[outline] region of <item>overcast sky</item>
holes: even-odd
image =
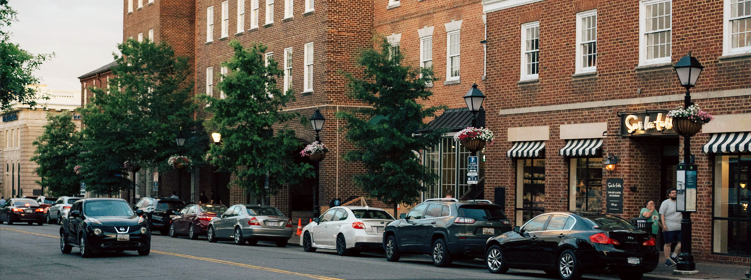
[[[13,23],[10,28],[12,42],[19,44],[21,48],[34,54],[45,53],[55,53],[55,57],[43,64],[35,74],[52,90],[80,90],[80,84],[77,77],[114,61],[112,53],[117,51],[117,44],[122,42],[123,21],[122,16],[123,0],[10,0],[8,5],[18,12],[17,17],[18,21]]]

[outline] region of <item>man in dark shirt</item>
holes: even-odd
[[[218,193],[212,192],[211,199],[211,204],[222,204],[221,198]]]
[[[209,200],[205,193],[205,191],[202,191],[200,195],[200,196],[199,200],[201,204],[205,204],[208,203]]]

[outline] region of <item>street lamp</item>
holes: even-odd
[[[684,104],[685,108],[691,106],[690,88],[694,87],[704,67],[699,62],[695,57],[692,57],[690,52],[679,60],[674,67],[681,86],[686,88]],[[695,263],[692,254],[692,234],[691,230],[692,226],[691,217],[691,212],[685,210],[682,214],[681,229],[682,251],[680,256],[678,256],[677,270],[684,271],[695,271]],[[691,154],[690,149],[690,135],[683,135],[684,139],[684,158],[683,162],[686,168],[690,165]],[[683,170],[689,170],[687,168]]]
[[[480,111],[485,98],[485,95],[477,88],[477,84],[473,83],[472,87],[464,97],[463,97],[467,106],[467,107],[473,116],[472,123],[472,127],[476,127],[477,113]]]
[[[316,177],[317,180],[314,189],[314,194],[313,198],[314,200],[314,204],[313,217],[320,217],[319,193],[320,183],[319,172],[319,168],[320,162],[316,160],[315,166],[314,164]],[[325,122],[325,118],[317,107],[316,110],[310,120],[311,124],[313,128],[316,133],[316,142],[320,143],[320,139],[319,134],[322,129]]]
[[[316,133],[316,141],[320,141],[319,137],[319,133],[322,129],[325,122],[325,118],[323,116],[320,112],[318,108],[317,108],[315,112],[311,118],[310,121],[313,128]]]
[[[218,144],[221,140],[221,134],[217,132],[215,132],[211,134],[212,139],[215,144]]]
[[[182,131],[181,127],[176,137],[176,143],[179,149],[179,155],[182,155],[182,147],[184,146],[186,138],[185,137]],[[182,186],[181,169],[182,168],[178,169],[178,191],[180,199],[182,199]]]
[[[212,191],[212,200],[214,196],[219,197],[218,190],[218,178],[219,168],[217,165],[216,168],[214,172],[214,187]],[[213,141],[215,145],[219,145],[221,140],[221,134],[218,132],[213,132],[211,135]]]

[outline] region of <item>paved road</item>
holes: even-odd
[[[448,268],[435,268],[427,256],[417,256],[403,257],[399,263],[389,263],[381,254],[366,254],[356,257],[339,257],[334,251],[320,250],[315,253],[306,253],[298,246],[291,245],[285,248],[278,248],[274,244],[261,242],[256,246],[237,246],[230,242],[208,243],[204,237],[198,240],[157,235],[152,236],[152,250],[150,256],[140,257],[136,252],[112,253],[103,254],[91,259],[81,259],[76,247],[70,255],[60,254],[58,239],[59,226],[52,225],[36,226],[2,224],[0,228],[0,276],[4,279],[51,279],[130,278],[144,277],[166,279],[382,279],[551,279],[536,271],[513,271],[505,275],[494,275],[487,272],[480,261],[458,262]]]

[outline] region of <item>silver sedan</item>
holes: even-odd
[[[207,233],[208,241],[215,242],[220,239],[233,239],[237,245],[241,245],[247,242],[254,246],[259,240],[268,241],[275,241],[278,247],[285,247],[293,233],[292,222],[280,211],[274,207],[242,204],[237,204],[232,206],[223,214],[211,220]]]
[[[55,201],[50,207],[47,212],[46,218],[46,222],[50,223],[54,221],[61,225],[62,218],[65,218],[71,207],[72,203],[82,198],[76,197],[62,196]]]

